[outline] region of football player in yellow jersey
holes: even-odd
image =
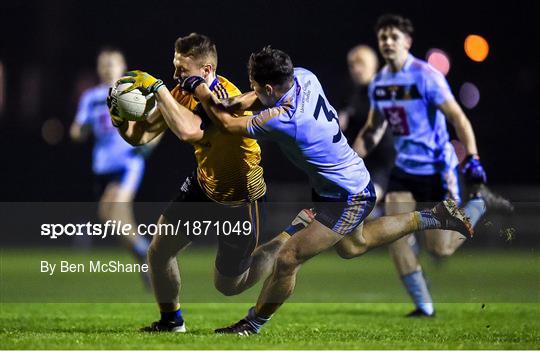
[[[156,94],[159,108],[145,121],[126,121],[117,116],[116,112],[111,107],[111,117],[120,134],[132,145],[146,144],[169,127],[178,138],[193,145],[198,166],[196,171],[185,180],[178,195],[160,217],[158,224],[176,224],[178,220],[201,220],[201,214],[208,215],[214,221],[222,219],[251,223],[251,231],[248,236],[240,235],[218,236],[218,252],[216,257],[214,282],[217,289],[225,295],[233,295],[242,292],[270,273],[277,252],[290,236],[285,231],[266,244],[258,246],[261,201],[266,191],[260,159],[260,148],[255,140],[221,132],[206,115],[201,105],[189,94],[182,91],[179,84],[170,92],[161,81],[139,71],[129,73],[133,76],[120,81],[134,83],[129,89],[137,88]],[[154,236],[148,252],[148,257],[155,296],[161,311],[161,319],[143,330],[182,332],[186,330],[179,303],[180,278],[176,255],[184,248],[190,244],[193,237],[188,233],[180,236],[162,235]],[[199,75],[205,79],[213,93],[222,100],[242,93],[225,78],[216,75],[217,55],[215,44],[206,36],[193,33],[185,37],[177,38],[173,62],[175,69],[174,78],[180,82],[190,76]],[[138,86],[140,78],[147,80],[144,85],[149,89]],[[189,207],[181,204],[185,202],[190,202]]]

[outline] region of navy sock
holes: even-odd
[[[182,315],[181,308],[177,310],[172,312],[161,312],[161,321],[175,322],[181,324],[185,321],[184,320]]]
[[[257,315],[255,311],[255,307],[251,307],[248,311],[248,315],[244,318],[256,332],[259,332],[263,325],[271,319],[271,317],[264,317]]]
[[[427,287],[426,281],[423,275],[422,271],[415,271],[415,272],[402,276],[402,280],[408,292],[416,306],[418,308],[422,309],[426,314],[431,315],[434,311],[432,299],[429,291]]]
[[[442,225],[439,220],[435,218],[434,214],[429,210],[423,210],[415,212],[415,216],[418,220],[419,230],[440,229]]]
[[[291,236],[298,232],[306,227],[303,223],[300,223],[296,224],[292,224],[283,231],[285,232]]]

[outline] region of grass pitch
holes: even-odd
[[[424,267],[431,280],[433,295],[437,303],[437,317],[433,319],[409,319],[402,317],[412,308],[385,251],[378,251],[356,260],[344,261],[331,252],[314,259],[302,269],[294,295],[257,336],[246,337],[214,335],[212,329],[227,325],[243,317],[258,293],[259,286],[237,297],[222,297],[212,286],[213,251],[194,249],[182,253],[181,268],[184,279],[182,294],[184,300],[183,311],[188,329],[187,334],[143,334],[136,330],[159,317],[151,295],[144,291],[136,276],[125,274],[66,274],[47,277],[37,269],[41,260],[59,260],[66,257],[75,262],[92,258],[129,260],[128,256],[110,251],[76,252],[63,250],[48,250],[30,251],[2,250],[1,280],[0,349],[536,349],[540,348],[540,262],[535,252],[491,251],[472,252],[462,251],[441,265],[423,257]]]

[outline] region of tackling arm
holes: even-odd
[[[230,113],[235,113],[240,114],[246,111],[250,111],[255,112],[260,111],[266,109],[257,97],[254,91],[251,91],[237,96],[222,100],[221,102],[224,108]]]
[[[361,130],[355,140],[353,145],[353,149],[357,152],[360,157],[364,157],[379,143],[382,138],[387,127],[387,121],[373,108],[371,108],[368,114],[368,117],[366,123]]]
[[[241,116],[237,117],[232,115],[223,104],[210,90],[206,84],[199,84],[194,91],[195,96],[199,99],[202,104],[204,109],[208,115],[216,124],[229,133],[236,135],[240,135],[250,137],[250,135],[247,130],[248,120],[252,117]],[[253,95],[247,93],[243,95],[248,94],[244,101],[245,106],[248,106],[247,102],[253,101]],[[239,106],[243,106],[241,102]]]

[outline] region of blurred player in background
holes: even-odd
[[[357,45],[348,52],[347,59],[350,77],[353,84],[353,89],[348,99],[346,107],[339,112],[339,122],[342,130],[350,145],[352,145],[361,129],[365,125],[370,107],[368,92],[368,86],[377,72],[378,66],[378,62],[377,55],[373,49],[366,45]],[[368,156],[363,159],[369,171],[376,190],[378,202],[383,199],[387,185],[389,174],[394,162],[395,155],[392,137],[390,131],[386,131],[380,142]],[[376,210],[370,216],[375,216]]]
[[[256,305],[249,310],[247,316],[231,326],[217,329],[215,333],[227,333],[243,335],[256,334],[293,292],[298,272],[303,263],[334,245],[340,257],[349,258],[359,256],[371,249],[391,242],[411,232],[422,229],[453,229],[472,236],[467,215],[457,208],[453,201],[440,202],[434,209],[378,218],[362,224],[373,208],[376,196],[369,174],[362,160],[349,146],[340,129],[336,112],[326,99],[322,86],[314,74],[304,68],[294,68],[290,56],[279,50],[267,47],[251,56],[248,64],[249,78],[253,91],[225,103],[215,98],[204,78],[196,76],[189,77],[183,81],[182,88],[195,94],[210,117],[224,129],[234,135],[258,138],[267,138],[278,143],[286,156],[298,167],[307,173],[313,189],[313,199],[315,203],[315,219],[303,229],[293,234],[279,251],[272,273],[265,282]],[[236,116],[230,112],[233,106],[239,111],[260,111],[255,116]]]
[[[145,164],[145,155],[149,152],[149,148],[134,148],[122,139],[112,124],[106,101],[109,89],[115,81],[122,76],[126,69],[126,64],[124,56],[119,50],[106,48],[100,51],[97,60],[97,71],[101,83],[97,86],[89,89],[82,94],[75,119],[70,129],[71,138],[76,141],[84,141],[92,131],[95,138],[93,153],[93,164],[92,168],[96,179],[94,190],[99,199],[98,213],[100,221],[105,222],[109,219],[131,224],[136,227],[132,203],[143,177]],[[145,263],[149,241],[140,235],[120,236],[140,263]],[[145,283],[150,283],[146,276]]]
[[[460,141],[465,147],[467,156],[461,165],[463,176],[472,189],[469,202],[464,206],[473,226],[485,212],[486,206],[509,205],[507,201],[493,195],[485,186],[486,174],[480,161],[473,129],[468,119],[452,95],[450,88],[443,75],[424,61],[417,59],[409,53],[412,42],[413,25],[410,20],[398,15],[383,15],[378,19],[375,29],[381,54],[387,63],[373,80],[369,89],[371,104],[368,120],[354,144],[354,148],[363,158],[378,144],[388,125],[394,136],[394,143],[397,155],[390,177],[385,203],[387,214],[395,214],[415,210],[415,202],[423,202],[422,207],[428,202],[437,202],[447,198],[460,202],[458,160],[447,131],[446,118],[453,125]],[[407,236],[389,245],[391,255],[404,284],[417,308],[408,316],[434,316],[435,312],[430,294],[417,256]],[[455,231],[439,230],[425,231],[426,246],[429,251],[438,256],[450,256],[464,241],[465,237]]]
[[[215,287],[226,296],[239,294],[270,273],[276,252],[290,237],[289,233],[283,232],[267,243],[259,246],[259,234],[261,230],[262,210],[266,189],[262,168],[259,164],[261,159],[260,147],[254,139],[223,133],[207,116],[200,103],[190,94],[177,85],[170,93],[162,81],[140,71],[128,72],[132,77],[124,78],[121,82],[133,82],[131,89],[138,88],[147,93],[155,93],[158,99],[158,110],[145,121],[124,121],[112,110],[113,120],[121,135],[131,143],[137,145],[147,143],[169,128],[183,141],[193,145],[198,169],[184,181],[178,194],[161,216],[158,222],[163,224],[189,220],[207,220],[218,214],[220,219],[231,221],[249,221],[252,225],[249,235],[218,236],[218,249],[215,262],[214,281]],[[148,255],[156,300],[160,307],[161,318],[142,331],[158,331],[185,332],[186,328],[179,301],[180,279],[177,260],[178,253],[192,242],[194,236],[184,233],[180,236],[157,235],[153,238]],[[193,33],[177,39],[173,59],[175,80],[180,82],[193,75],[201,77],[218,100],[242,94],[237,87],[225,78],[216,74],[218,58],[215,44],[207,36]],[[205,205],[205,209],[193,206],[193,202]]]

